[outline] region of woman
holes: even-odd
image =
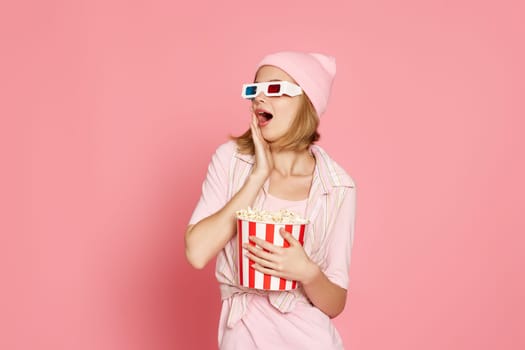
[[[219,348],[225,349],[343,349],[342,340],[330,319],[343,311],[346,301],[350,255],[354,231],[355,203],[355,186],[350,176],[317,145],[319,119],[325,110],[336,70],[334,58],[320,54],[287,51],[269,54],[258,65],[254,82],[243,86],[243,97],[251,100],[251,125],[247,132],[220,146],[212,158],[202,190],[202,195],[192,216],[185,235],[187,260],[196,268],[202,268],[217,255],[216,275],[221,287],[222,308],[219,326]],[[236,230],[235,211],[251,207],[272,211],[283,209],[291,210],[310,220],[303,246],[282,228],[280,233],[291,245],[286,248],[277,247],[253,237],[256,246],[246,245],[243,252],[256,263],[252,266],[258,271],[299,282],[300,287],[292,291],[265,291],[243,288],[238,283],[236,263]]]

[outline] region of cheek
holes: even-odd
[[[275,107],[281,117],[282,120],[287,122],[291,124],[294,119],[295,119],[298,113],[299,109],[299,104],[295,103],[290,103],[288,100],[287,103]]]
[[[294,122],[298,115],[299,109],[295,106],[288,108],[288,111],[287,116],[288,114],[287,120],[290,126],[293,122]]]

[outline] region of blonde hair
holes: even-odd
[[[311,145],[320,139],[320,135],[317,130],[319,123],[319,118],[315,109],[312,103],[305,93],[299,96],[301,99],[301,104],[297,115],[288,131],[278,143],[272,145],[280,150],[288,150],[301,151],[306,149]],[[230,136],[230,138],[236,142],[239,153],[255,155],[255,149],[251,133],[251,129],[249,129],[240,136]]]

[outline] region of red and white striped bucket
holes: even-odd
[[[289,243],[283,238],[279,232],[280,228],[284,227],[286,231],[290,232],[303,246],[304,240],[306,224],[274,224],[245,220],[237,218],[238,268],[239,284],[245,287],[266,290],[292,290],[297,288],[297,282],[261,273],[252,268],[253,261],[244,255],[242,246],[245,242],[255,246],[255,242],[249,241],[249,236],[255,236],[275,245],[282,247],[288,247]]]

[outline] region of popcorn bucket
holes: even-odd
[[[306,226],[306,223],[289,224],[279,223],[267,223],[237,218],[237,235],[238,257],[238,270],[239,284],[245,287],[264,290],[274,290],[279,291],[297,289],[297,281],[288,280],[262,273],[251,267],[254,262],[243,254],[243,244],[248,243],[255,246],[255,243],[249,240],[249,236],[255,236],[275,245],[282,247],[288,247],[289,243],[282,237],[279,231],[282,227],[293,235],[293,236],[303,246]]]

